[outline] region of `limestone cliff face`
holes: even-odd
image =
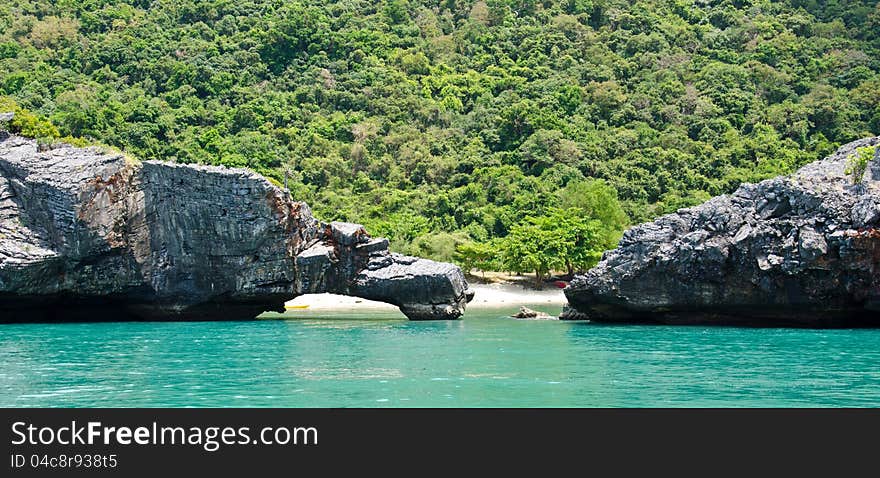
[[[880,325],[880,158],[870,162],[863,184],[854,185],[846,172],[848,158],[860,147],[880,145],[880,138],[870,138],[845,145],[830,157],[806,166],[792,175],[744,185],[731,195],[719,196],[699,206],[679,211],[626,231],[617,248],[606,253],[598,265],[575,280],[564,291],[570,303],[562,318],[602,321],[684,323],[725,323],[759,325],[845,326]]]
[[[360,225],[318,222],[305,203],[295,201],[260,175],[245,170],[151,162],[136,163],[117,154],[105,154],[93,148],[60,147],[40,152],[34,140],[4,134],[0,139],[0,321],[103,319],[222,319],[251,318],[265,310],[280,310],[284,301],[302,293],[337,292],[397,304],[410,319],[457,319],[473,295],[460,269],[453,265],[389,253],[387,240],[370,238]]]

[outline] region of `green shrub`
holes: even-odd
[[[40,138],[42,139],[49,138],[53,139],[61,137],[58,129],[47,120],[27,110],[22,108],[13,100],[7,97],[0,97],[0,112],[14,112],[14,117],[9,125],[10,131],[31,138]]]
[[[876,152],[877,146],[870,147],[866,147],[858,148],[856,152],[848,158],[847,168],[844,172],[850,176],[853,184],[856,185],[860,184],[864,182],[864,176],[869,162],[873,159]]]

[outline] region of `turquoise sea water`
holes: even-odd
[[[244,322],[23,324],[0,325],[0,406],[13,407],[226,407],[487,407],[880,406],[880,330],[753,329],[712,327],[624,326],[508,319],[509,309],[470,311],[464,320],[449,322],[410,322],[375,313],[357,319],[344,315]]]

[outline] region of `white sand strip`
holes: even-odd
[[[539,291],[526,289],[517,285],[501,284],[472,284],[475,294],[473,301],[468,305],[468,309],[477,308],[503,307],[512,305],[529,304],[533,305],[542,304],[561,305],[567,302],[561,289],[554,287]],[[391,311],[397,311],[397,307],[386,303],[372,301],[354,297],[332,294],[308,294],[296,298],[286,303],[289,312],[294,313],[299,310],[348,311],[356,310]]]

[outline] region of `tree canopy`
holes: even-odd
[[[0,4],[0,97],[19,111],[13,128],[36,137],[79,137],[116,147],[139,158],[248,167],[281,182],[288,170],[291,194],[310,203],[322,219],[362,222],[372,233],[388,235],[398,250],[441,258],[468,256],[470,261],[492,267],[483,245],[532,234],[551,234],[554,248],[578,239],[562,239],[545,220],[570,221],[591,244],[589,253],[570,264],[542,260],[523,242],[521,250],[507,249],[503,257],[517,257],[530,269],[583,267],[626,226],[733,190],[738,184],[788,172],[828,153],[839,144],[880,131],[880,8],[874,0],[355,0],[7,0]]]

